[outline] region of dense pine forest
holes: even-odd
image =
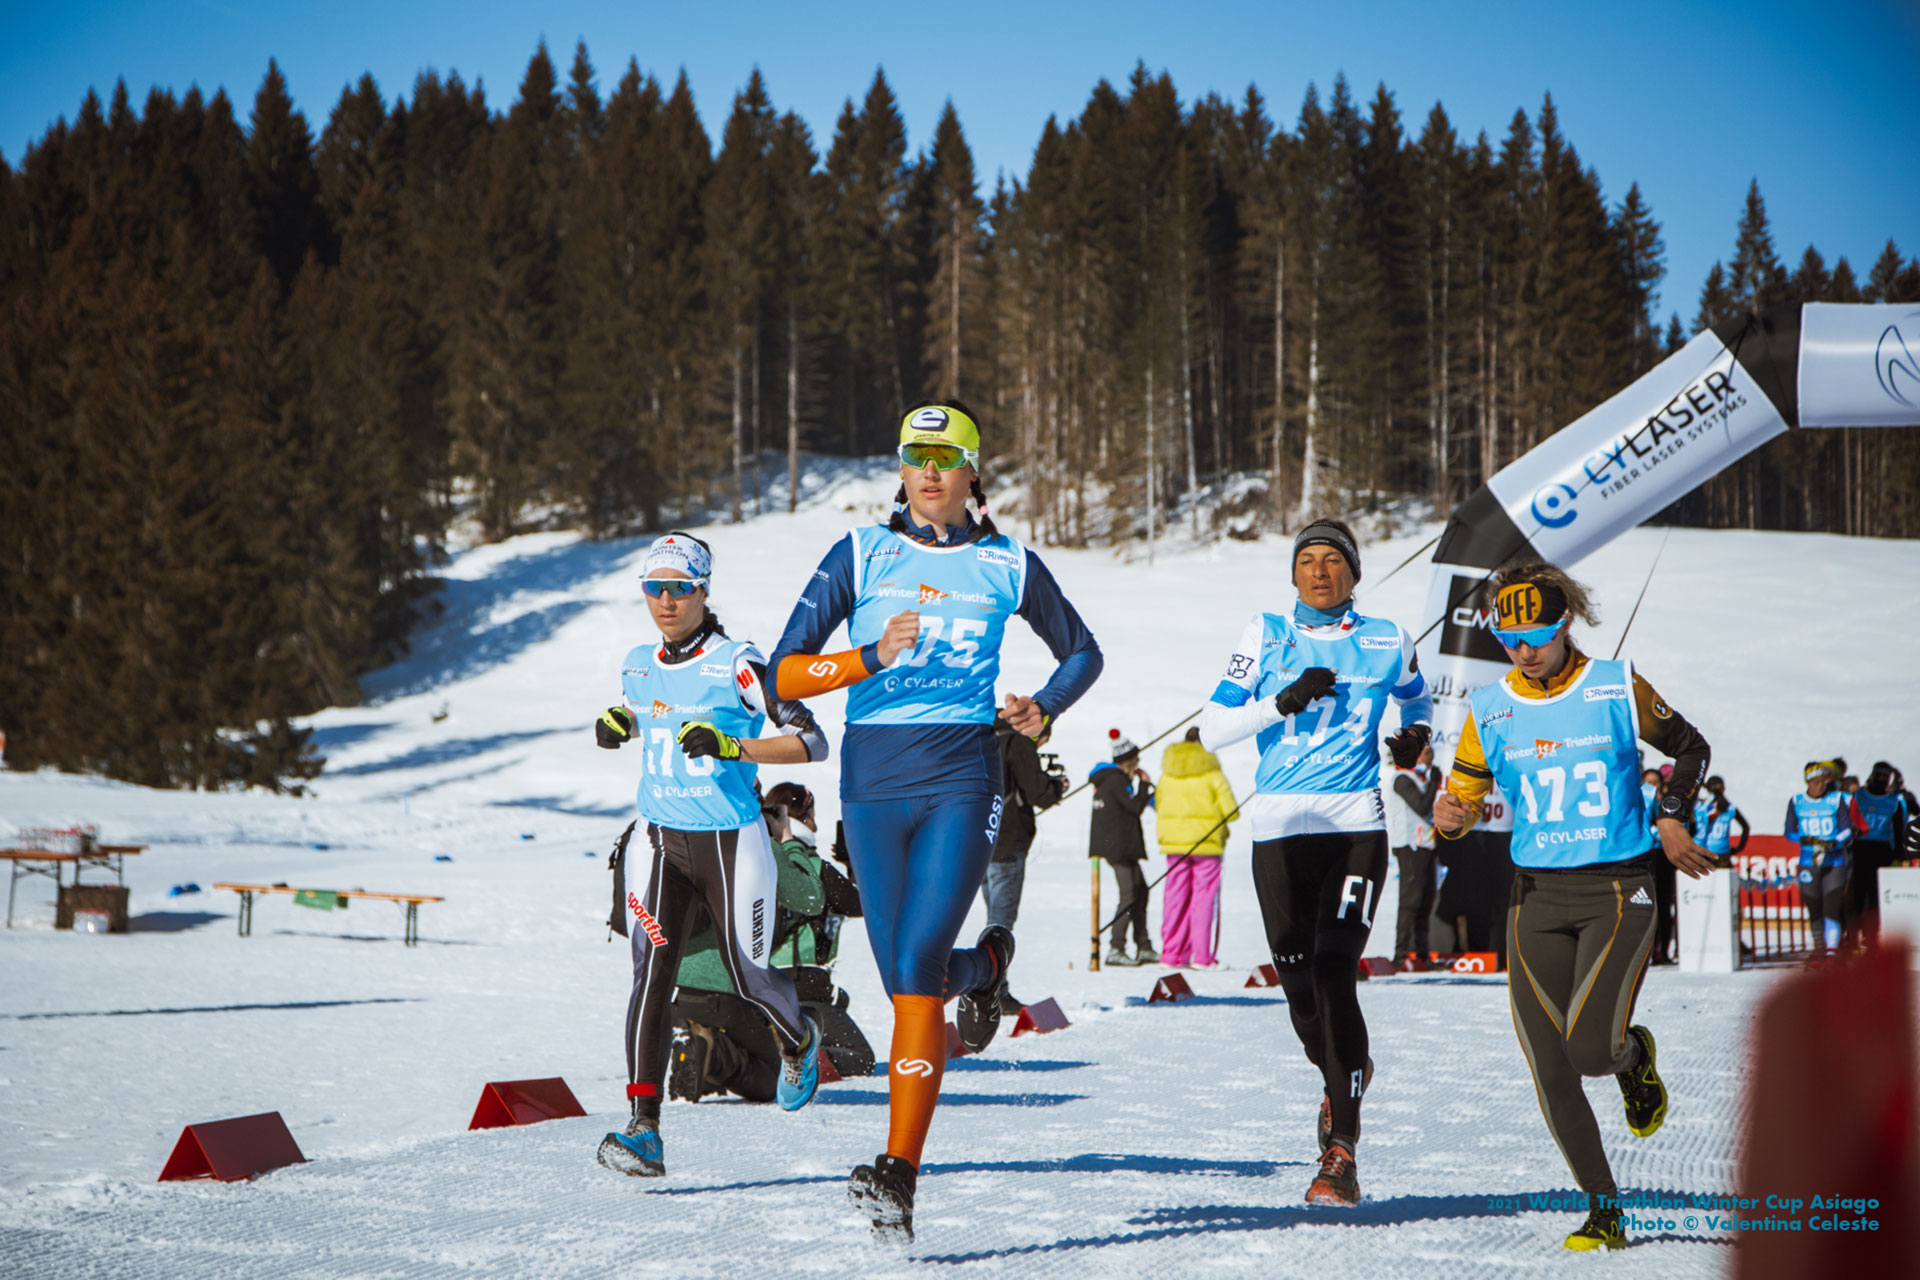
[[[1712,322],[1788,300],[1920,301],[1920,266],[1890,242],[1864,274],[1809,247],[1792,268],[1779,259],[1756,183],[1690,318],[1652,313],[1664,273],[1659,224],[1636,184],[1611,205],[1546,102],[1514,115],[1503,136],[1461,136],[1440,105],[1409,121],[1383,85],[1363,104],[1341,78],[1281,121],[1258,91],[1183,102],[1165,74],[1096,85],[1077,120],[1044,122],[1028,173],[985,189],[951,105],[928,142],[913,148],[883,72],[819,140],[755,75],[735,97],[715,146],[684,77],[668,87],[630,63],[608,92],[581,47],[563,80],[542,46],[504,111],[455,75],[425,74],[396,102],[367,78],[343,93],[317,137],[271,65],[244,121],[224,93],[88,98],[0,175],[0,711],[12,768],[54,765],[155,785],[296,787],[319,768],[294,717],[358,699],[357,676],[403,653],[453,526],[488,540],[552,526],[617,537],[704,515],[735,519],[766,506],[761,476],[809,451],[867,455],[889,449],[900,410],[926,395],[963,397],[985,420],[986,482],[1022,533],[1052,544],[1120,543],[1184,521],[1201,537],[1419,495],[1441,510]],[[1698,525],[1920,535],[1920,432],[1792,432],[1680,502],[1666,518]]]

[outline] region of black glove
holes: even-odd
[[[1292,683],[1275,696],[1275,706],[1282,716],[1296,715],[1316,699],[1330,694],[1335,686],[1335,671],[1322,667],[1312,667],[1307,669]]]
[[[1431,734],[1430,726],[1426,724],[1417,724],[1404,727],[1386,740],[1395,767],[1406,769],[1415,767],[1422,752],[1430,742]]]
[[[625,707],[612,707],[603,712],[595,724],[596,745],[608,749],[617,749],[631,738],[634,730],[634,720]]]

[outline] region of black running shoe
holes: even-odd
[[[877,1157],[872,1165],[860,1165],[852,1171],[847,1185],[850,1203],[870,1218],[873,1234],[877,1239],[910,1244],[914,1238],[912,1218],[917,1176],[917,1167],[903,1159],[884,1154]]]
[[[961,995],[957,1002],[955,1023],[961,1045],[967,1054],[977,1054],[990,1044],[999,1029],[1001,1018],[999,996],[1015,947],[1014,936],[1003,926],[991,923],[981,933],[976,946],[988,951],[994,962],[992,977],[985,984]]]
[[[1634,1025],[1628,1028],[1628,1035],[1640,1043],[1641,1057],[1636,1067],[1615,1076],[1621,1089],[1629,1129],[1637,1136],[1646,1137],[1651,1135],[1663,1125],[1668,1110],[1668,1094],[1656,1070],[1656,1050],[1653,1036],[1645,1026]]]
[[[1590,1196],[1590,1212],[1584,1223],[1565,1239],[1564,1248],[1574,1251],[1591,1251],[1624,1248],[1627,1243],[1620,1209],[1617,1202],[1610,1207],[1603,1206],[1601,1197]]]
[[[1317,1139],[1319,1149],[1324,1156],[1332,1139],[1330,1102],[1323,1090],[1323,1098],[1317,1121]],[[1365,1065],[1362,1082],[1362,1090],[1363,1094],[1370,1085],[1374,1072],[1374,1063],[1369,1055]],[[1357,1142],[1358,1135],[1356,1123],[1356,1132],[1353,1136]]]
[[[668,1098],[697,1102],[705,1091],[706,1068],[712,1044],[703,1028],[696,1030],[690,1028],[676,1034],[671,1047],[668,1081]]]

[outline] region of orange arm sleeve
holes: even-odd
[[[774,696],[782,700],[797,701],[847,687],[873,675],[879,666],[869,666],[869,652],[877,647],[869,644],[865,648],[824,655],[790,654],[783,658],[771,673]],[[877,652],[871,659],[877,663]]]

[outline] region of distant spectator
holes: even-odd
[[[1726,797],[1724,779],[1717,775],[1709,778],[1696,802],[1695,815],[1696,839],[1720,861],[1744,850],[1750,838],[1750,826],[1746,818]],[[1737,825],[1740,830],[1738,844],[1732,842],[1732,828]]]
[[[1105,962],[1110,965],[1134,965],[1158,963],[1159,957],[1151,943],[1147,920],[1146,880],[1141,867],[1146,855],[1140,817],[1154,795],[1150,777],[1139,765],[1139,749],[1116,728],[1109,732],[1112,748],[1112,761],[1095,766],[1090,775],[1093,791],[1089,854],[1109,862],[1119,888],[1120,907],[1112,926],[1111,947]],[[1130,959],[1125,951],[1126,934],[1131,929],[1136,953]]]
[[[1675,950],[1677,918],[1677,884],[1674,864],[1665,857],[1653,857],[1651,863],[1655,902],[1655,935],[1651,963],[1658,965],[1670,965],[1676,963]],[[1654,791],[1656,798],[1673,772],[1673,765],[1668,763],[1655,770],[1648,770],[1643,776],[1650,774],[1655,778]],[[1658,815],[1657,803],[1650,803],[1647,811],[1651,820]],[[1649,844],[1657,843],[1657,834],[1650,827]]]
[[[1861,830],[1854,849],[1854,864],[1848,887],[1848,918],[1855,926],[1857,940],[1866,944],[1878,940],[1878,876],[1881,869],[1891,865],[1900,855],[1907,827],[1913,817],[1896,782],[1899,773],[1888,761],[1875,762],[1863,787],[1851,797]]]
[[[1806,791],[1790,799],[1785,818],[1784,834],[1800,843],[1799,889],[1806,910],[1816,957],[1837,952],[1842,942],[1844,902],[1850,866],[1850,845],[1855,836],[1852,803],[1834,784],[1838,775],[1832,761],[1811,761],[1804,768]]]
[[[1429,923],[1437,891],[1435,837],[1431,820],[1432,805],[1441,780],[1439,773],[1432,768],[1433,752],[1429,745],[1421,750],[1414,768],[1392,767],[1392,781],[1383,793],[1386,828],[1399,874],[1399,899],[1394,950],[1404,970],[1423,971],[1434,966],[1430,945]]]
[[[1221,863],[1228,835],[1228,824],[1238,816],[1237,802],[1216,757],[1201,744],[1198,726],[1189,728],[1183,740],[1167,747],[1162,760],[1162,778],[1155,804],[1158,842],[1169,863],[1162,909],[1162,962],[1168,965],[1206,969],[1218,967],[1214,941]]]
[[[1035,812],[1058,803],[1068,787],[1064,774],[1045,767],[1040,749],[1050,740],[1051,726],[1043,728],[1037,739],[1021,734],[1002,718],[993,722],[1001,759],[1004,803],[995,845],[982,890],[989,925],[999,924],[1011,931],[1015,927],[1022,893],[1028,853],[1036,833]],[[1011,994],[1007,977],[1003,974],[998,994],[1002,1016],[1016,1016],[1025,1005]]]

